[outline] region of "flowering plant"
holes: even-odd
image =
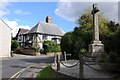
[[[80,49],[80,54],[82,54],[86,53],[86,49]]]

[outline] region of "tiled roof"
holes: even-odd
[[[45,34],[54,35],[63,36],[65,32],[59,27],[57,25],[49,23],[44,22],[40,22],[32,28],[28,33],[38,33]]]
[[[20,34],[18,35],[23,34],[29,33],[28,32],[29,30],[28,29],[24,29],[20,28],[18,32]]]

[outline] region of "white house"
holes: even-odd
[[[0,57],[8,57],[12,56],[10,55],[11,49],[11,30],[12,30],[0,17]]]
[[[17,36],[16,34],[16,38],[18,41],[20,46],[25,46],[26,40],[26,34],[30,31],[28,29],[24,29],[20,28],[18,31]]]
[[[51,21],[51,17],[47,16],[46,21],[47,22],[40,22],[33,27],[28,33],[24,34],[23,38],[22,42],[23,41],[22,43],[24,43],[24,46],[31,46],[35,44],[37,43],[35,42],[39,43],[36,45],[40,46],[41,49],[43,49],[43,41],[47,40],[54,41],[58,43],[60,43],[61,38],[64,34],[65,32],[59,27],[55,24],[52,24]],[[18,37],[20,37],[19,35]]]

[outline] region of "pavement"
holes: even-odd
[[[14,54],[14,57],[6,58],[2,58],[2,78],[9,78],[16,74],[17,73],[21,70],[26,68],[26,67],[36,64],[38,64],[27,69],[18,75],[17,78],[35,78],[37,73],[49,64],[53,63],[53,57],[51,56],[32,56],[26,55]]]
[[[111,73],[109,72],[101,71],[101,68],[97,65],[91,65],[89,66],[93,67],[91,68],[85,65],[84,66],[84,78],[113,78],[119,74],[117,73]],[[59,69],[58,73],[62,73],[62,74],[70,76],[75,78],[79,78],[79,63],[77,66],[70,68],[68,68],[64,66],[61,64],[60,65],[60,71]],[[70,66],[71,66],[77,63],[79,61],[75,60],[69,60],[65,61],[62,61],[65,65]],[[57,70],[57,67],[56,66],[52,66],[53,69],[56,70]],[[93,68],[94,68],[95,69],[91,69]],[[93,70],[96,69],[98,70]]]

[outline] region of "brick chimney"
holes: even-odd
[[[47,16],[46,19],[46,23],[51,23],[52,22],[52,18],[49,16]]]

